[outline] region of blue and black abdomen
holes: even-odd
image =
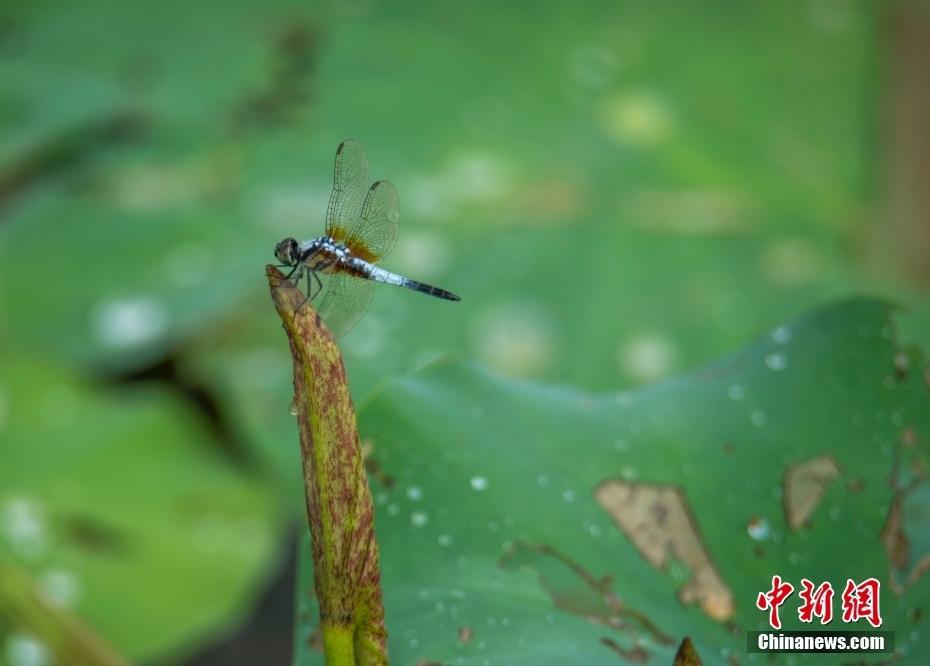
[[[434,286],[406,278],[402,286],[407,288],[439,298],[452,301],[461,301],[459,296],[451,292]]]

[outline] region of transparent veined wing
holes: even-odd
[[[350,331],[368,309],[372,299],[375,282],[343,272],[337,272],[328,276],[327,284],[318,308],[318,312],[334,338],[338,338]]]
[[[396,242],[398,231],[400,210],[398,192],[394,185],[387,181],[382,180],[374,183],[368,191],[358,219],[345,240],[345,244],[355,256],[373,263],[378,261],[388,254]]]
[[[326,218],[326,234],[338,242],[343,242],[359,218],[368,192],[368,161],[361,144],[353,140],[344,140],[337,149],[334,164],[334,184],[329,201]]]

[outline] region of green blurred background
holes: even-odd
[[[287,663],[291,647],[293,548],[302,510],[296,429],[289,413],[290,363],[285,340],[269,301],[263,269],[280,237],[321,234],[336,145],[346,137],[362,141],[373,177],[394,181],[401,193],[401,235],[384,267],[462,294],[455,306],[386,287],[342,346],[356,405],[380,383],[451,352],[507,377],[558,383],[596,392],[632,387],[674,375],[736,349],[775,324],[838,297],[865,292],[911,306],[903,328],[910,341],[930,341],[930,219],[926,71],[930,26],[926,4],[821,0],[783,2],[427,3],[348,0],[313,3],[40,1],[0,4],[0,559],[131,659],[162,664]],[[29,635],[0,623],[1,658],[16,666],[42,664],[42,648]]]

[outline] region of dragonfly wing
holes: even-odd
[[[318,312],[334,338],[338,338],[350,331],[369,308],[373,295],[374,282],[345,273],[340,272],[329,276],[328,284],[319,306]]]
[[[370,262],[378,261],[389,253],[397,240],[400,213],[399,198],[396,187],[389,182],[381,180],[374,183],[368,191],[360,213],[359,219],[351,229],[345,243],[355,256]]]
[[[353,140],[345,140],[337,148],[334,165],[334,184],[327,211],[326,222],[326,234],[338,242],[342,242],[359,219],[368,191],[368,161],[361,144]]]

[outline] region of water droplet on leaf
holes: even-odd
[[[481,476],[473,476],[470,480],[470,484],[472,488],[477,491],[482,491],[486,489],[488,485],[488,482],[486,478]]]
[[[428,522],[429,519],[427,514],[424,512],[415,512],[411,514],[411,523],[413,526],[420,527],[425,526]]]
[[[750,537],[755,540],[760,541],[770,538],[770,526],[766,518],[752,517],[747,525],[747,531]]]

